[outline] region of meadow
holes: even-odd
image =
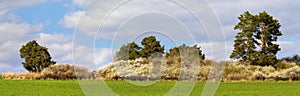
[[[60,96],[80,96],[84,95],[78,83],[78,81],[74,80],[59,81],[51,80],[39,80],[35,81],[25,80],[0,80],[0,96],[55,96],[59,95]],[[252,82],[225,82],[221,83],[215,95],[218,96],[241,96],[239,95],[248,96],[262,96],[260,95],[267,96],[298,96],[300,93],[300,82],[297,81],[291,82],[284,81],[284,82],[267,81],[263,82],[258,81]],[[175,83],[174,81],[161,81],[149,86],[136,86],[128,83],[124,81],[104,81],[113,91],[121,96],[161,96],[165,93],[169,91]],[[201,93],[206,82],[197,82],[190,96],[199,96]]]

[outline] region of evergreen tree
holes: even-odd
[[[166,57],[169,58],[175,59],[177,60],[171,60],[174,61],[180,62],[181,52],[186,52],[188,54],[192,54],[197,53],[198,56],[199,54],[199,59],[202,60],[206,59],[205,58],[205,54],[202,54],[202,52],[201,47],[197,47],[197,45],[191,46],[186,46],[184,43],[183,45],[169,49],[169,52],[166,53]],[[198,52],[193,52],[196,50]],[[178,59],[176,59],[177,57]]]
[[[49,52],[48,52],[46,47],[41,46],[34,40],[29,42],[25,45],[24,44],[20,50],[20,57],[25,59],[25,62],[22,62],[24,68],[29,71],[32,72],[40,72],[45,68],[51,65],[53,65],[57,62],[52,61]]]
[[[152,53],[159,53],[164,54],[164,46],[162,46],[160,45],[160,41],[156,40],[155,36],[148,36],[150,37],[146,37],[142,40],[141,44],[143,45],[143,49],[139,52],[141,53],[140,55],[145,58],[146,58],[150,57]]]
[[[234,49],[230,56],[230,58],[237,59],[250,62],[250,64],[255,65],[259,65],[263,66],[274,65],[277,63],[276,53],[280,50],[279,46],[280,45],[273,43],[277,41],[278,36],[281,36],[282,34],[279,30],[280,26],[281,27],[280,23],[266,12],[262,12],[257,15],[251,15],[248,11],[238,17],[240,21],[234,28],[236,30],[240,30],[242,31],[238,33],[234,42]]]
[[[142,48],[138,46],[135,42],[130,42],[132,43],[129,43],[125,45],[124,44],[116,54],[115,59],[115,61],[124,60],[133,60],[140,57],[140,52],[138,51]]]

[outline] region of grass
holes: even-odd
[[[83,95],[83,93],[77,82],[78,81],[24,81],[11,81],[1,80],[0,83],[0,95],[3,96],[68,96]]]
[[[79,96],[84,95],[77,81],[16,81],[0,80],[0,95],[5,96],[51,96]],[[267,82],[243,82],[225,83],[221,83],[215,95],[218,96],[234,96],[238,95],[238,96],[242,95],[251,96],[255,95],[256,96],[266,95],[271,96],[298,96],[300,93],[300,82],[273,82],[269,81]],[[160,96],[164,94],[170,90],[176,82],[158,82],[150,86],[136,86],[128,83],[124,81],[106,81],[106,83],[113,91],[121,96]],[[191,94],[189,95],[195,96],[199,96],[203,89],[205,82],[197,82]],[[180,93],[180,90],[177,91]]]

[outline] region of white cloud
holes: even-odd
[[[281,47],[281,51],[279,51],[277,56],[280,58],[285,57],[291,56],[296,54],[300,54],[300,44],[295,42],[287,41],[280,41],[278,42],[280,49]]]
[[[300,19],[299,20],[300,13],[296,10],[300,8],[299,7],[300,1],[290,0],[284,0],[286,1],[278,0],[274,0],[270,1],[266,0],[237,0],[228,0],[224,1],[220,0],[210,0],[212,7],[213,7],[220,18],[223,27],[230,27],[228,28],[224,28],[225,33],[226,32],[231,32],[236,24],[238,23],[238,16],[244,12],[249,11],[253,14],[258,14],[258,12],[266,11],[275,18],[278,19],[281,24],[282,25],[281,30],[282,31],[284,36],[291,37],[295,39],[297,39],[298,36],[299,38],[298,30]],[[235,38],[233,37],[237,34],[229,34],[231,35],[226,35],[227,38]],[[229,41],[232,42],[234,41]]]
[[[85,11],[79,11],[75,12],[69,13],[65,15],[63,20],[59,21],[59,24],[67,28],[75,28],[78,21],[80,17],[80,16],[85,14]]]
[[[167,1],[155,0],[144,2],[146,1],[141,1],[135,0],[137,1],[128,2],[119,6],[115,10],[111,10],[118,2],[113,0],[104,2],[98,1],[91,2],[86,11],[77,11],[66,14],[64,18],[60,21],[60,25],[62,25],[67,28],[74,28],[75,23],[79,18],[78,26],[76,26],[76,31],[81,33],[88,34],[92,39],[98,30],[100,23],[103,23],[101,27],[100,34],[98,34],[98,38],[103,39],[103,38],[108,39],[113,39],[114,35],[118,30],[123,25],[121,24],[126,23],[129,18],[135,18],[132,16],[139,15],[143,15],[140,13],[151,12],[160,12],[174,17],[181,23],[185,25],[192,33],[185,32],[177,27],[167,27],[174,25],[174,22],[170,23],[171,22],[165,22],[167,18],[155,18],[155,15],[151,14],[146,16],[142,19],[138,19],[139,24],[131,29],[128,29],[124,31],[117,33],[116,38],[121,42],[127,41],[121,37],[131,37],[131,41],[139,32],[148,31],[150,30],[143,30],[143,28],[150,26],[167,28],[171,29],[167,31],[163,30],[156,30],[166,32],[171,38],[176,39],[177,43],[181,44],[182,43],[190,44],[193,40],[192,37],[196,38],[196,41],[207,41],[207,34],[204,30],[203,26],[197,22],[193,16],[185,9],[178,5],[171,3]],[[73,0],[73,3],[78,5],[82,7],[86,4],[85,0]],[[88,60],[92,57],[83,57],[78,59]],[[103,19],[105,15],[107,18],[102,22],[102,17]],[[215,28],[215,24],[214,26],[208,26],[211,28]],[[105,60],[98,59],[96,62]],[[76,50],[82,50],[85,48],[80,48]],[[84,13],[79,19],[80,14]],[[92,52],[84,52],[87,54]],[[112,13],[108,14],[110,10]],[[209,35],[215,35],[214,33]],[[212,15],[208,17],[213,17]],[[82,54],[81,52],[77,54]],[[107,54],[106,52],[102,54]]]
[[[38,38],[36,38],[38,42],[41,46],[47,47],[51,55],[53,60],[58,61],[56,62],[61,64],[64,63],[72,64],[72,37],[71,35],[55,34],[50,34],[40,33]]]
[[[3,0],[1,1],[0,2],[0,10],[5,9],[10,9],[23,7],[32,6],[37,4],[42,3],[48,0],[28,0],[24,1],[16,0]]]
[[[16,41],[7,41],[3,43],[0,45],[0,56],[1,60],[0,61],[4,61],[9,62],[9,61],[14,59],[19,58],[19,48],[21,48],[21,44],[23,43]]]
[[[10,14],[6,16],[11,16],[9,17],[4,17],[7,19],[1,18],[0,19],[0,29],[0,62],[2,67],[7,69],[4,69],[0,71],[0,72],[4,72],[6,70],[16,72],[21,72],[25,70],[20,68],[22,68],[22,60],[19,55],[19,50],[24,43],[29,40],[33,39],[35,35],[34,33],[39,32],[43,29],[43,25],[41,24],[31,24],[21,21],[18,16],[11,14]]]
[[[66,35],[61,33],[59,34],[52,34],[40,33],[39,35],[39,39],[38,41],[44,44],[52,43],[56,43],[60,44],[65,43],[70,43],[72,41],[72,37],[74,36],[70,35]]]
[[[91,1],[89,0],[73,0],[73,2],[72,3],[82,8],[86,6],[88,3],[89,2]]]
[[[109,62],[111,57],[111,52],[112,52],[110,48],[96,48],[95,50],[95,54],[94,53],[94,48],[90,48],[85,46],[73,46],[72,35],[54,34],[49,34],[41,33],[38,39],[37,39],[41,45],[47,47],[49,52],[51,52],[51,54],[54,60],[57,60],[60,64],[64,63],[73,64],[73,59],[72,55],[74,55],[74,58],[77,59],[78,62],[74,62],[77,63],[83,64],[90,65],[88,64],[94,65],[101,66]],[[73,53],[72,54],[72,49],[75,52]],[[95,60],[94,57],[94,55],[95,56]]]
[[[95,62],[96,64],[101,66],[105,64],[106,64],[112,60],[112,49],[108,48],[100,48],[102,49],[97,49],[97,50],[95,54]]]
[[[20,23],[16,23],[4,22],[5,23],[0,23],[0,44],[4,42],[4,41],[15,40],[24,40],[24,38],[29,37],[31,36],[29,34],[36,32],[40,32],[43,28],[43,25],[42,24],[32,25],[24,22]]]
[[[227,43],[229,42],[206,42],[202,43],[198,43],[197,45],[201,47],[202,52],[205,54],[207,59],[218,60],[228,60],[229,58],[229,56],[231,52],[233,49],[232,45],[233,46],[234,45]]]
[[[21,73],[25,71],[25,69],[21,66],[10,66],[9,64],[1,63],[0,64],[0,73],[10,72]]]
[[[74,50],[73,57],[76,64],[77,65],[79,65],[84,66],[92,70],[95,70],[112,61],[112,56],[111,52],[112,52],[110,48],[96,48],[96,49],[85,47],[87,46],[75,46],[77,47],[72,50]]]
[[[30,38],[37,40],[40,45],[48,48],[48,52],[49,50],[51,57],[52,55],[52,60],[57,61],[58,64],[73,64],[73,54],[72,52],[73,48],[72,39],[73,35],[56,34],[52,34],[40,33],[37,38]],[[110,62],[112,57],[111,52],[112,52],[110,48],[96,48],[95,51],[95,60],[94,57],[94,52],[89,50],[93,50],[93,48],[89,48],[85,46],[76,46],[74,49],[74,58],[78,58],[76,59],[79,60],[80,64],[87,64],[83,66],[85,66],[94,69],[92,68],[100,67],[109,62]],[[0,44],[0,62],[2,67],[8,68],[7,71],[19,72],[23,72],[26,70],[13,69],[16,68],[22,67],[22,66],[21,62],[25,61],[23,60],[19,57],[19,50],[26,42],[27,41],[19,40],[10,40],[8,41],[4,41],[6,42]],[[90,51],[89,54],[85,52]],[[5,71],[1,70],[0,73]],[[27,35],[25,33],[23,37]]]

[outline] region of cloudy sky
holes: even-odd
[[[297,32],[300,27],[300,14],[298,10],[300,9],[300,1],[290,0],[210,0],[207,2],[198,2],[199,0],[195,0],[187,3],[174,1],[152,0],[145,1],[137,0],[126,1],[120,0],[28,0],[24,1],[18,0],[0,0],[0,73],[9,71],[14,72],[26,72],[20,63],[24,60],[19,57],[19,49],[27,42],[31,40],[37,40],[39,44],[48,48],[54,60],[61,64],[73,64],[73,63],[86,65],[93,68],[98,68],[110,62],[113,56],[112,54],[124,43],[132,41],[139,42],[144,36],[155,35],[168,48],[185,43],[188,45],[199,44],[209,59],[227,59],[232,49],[233,41],[238,30],[233,30],[234,25],[238,22],[237,17],[245,11],[249,11],[254,14],[256,14],[262,11],[266,11],[277,19],[282,24],[281,30],[283,34],[278,41],[282,50],[278,54],[279,58],[300,53],[300,34]],[[223,28],[223,31],[218,29]]]

